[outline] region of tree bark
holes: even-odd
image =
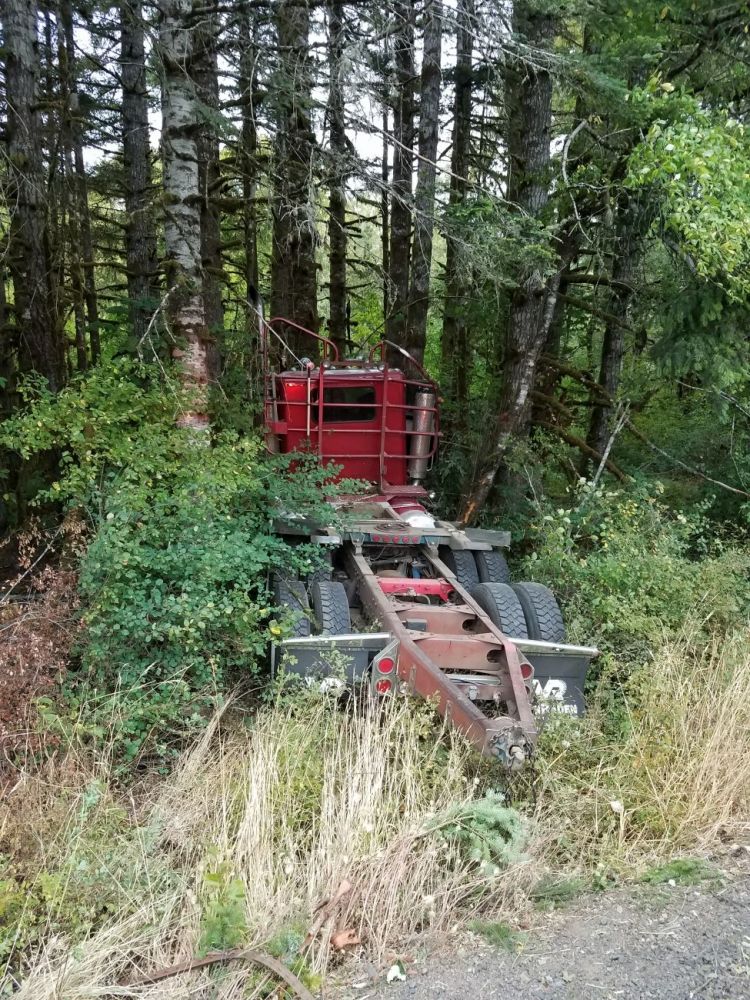
[[[165,224],[165,251],[169,297],[167,310],[171,332],[175,342],[172,355],[179,361],[184,384],[191,394],[191,404],[178,418],[178,425],[203,433],[209,428],[207,388],[211,377],[210,361],[211,347],[204,309],[201,225],[201,196],[198,156],[198,143],[201,120],[195,73],[195,11],[182,0],[160,0],[159,46],[163,73],[162,99]]]
[[[386,325],[388,339],[400,344],[405,343],[408,304],[412,218],[412,185],[414,129],[414,0],[394,0],[393,6],[395,25],[393,38],[396,87],[394,103],[393,156],[389,259],[390,302]]]
[[[421,75],[417,181],[414,203],[414,232],[411,256],[411,281],[408,305],[408,317],[405,346],[411,355],[421,364],[426,342],[431,270],[435,200],[436,162],[438,142],[441,84],[441,55],[443,12],[440,0],[427,0],[424,12],[424,43]]]
[[[123,146],[124,192],[126,221],[125,246],[129,319],[133,336],[139,343],[143,337],[153,314],[157,283],[156,237],[153,219],[151,154],[149,141],[148,100],[145,59],[144,26],[141,0],[125,0],[120,6],[121,27],[120,44],[120,73],[122,85],[121,125]]]
[[[316,206],[314,186],[315,140],[310,118],[312,87],[309,47],[309,11],[306,5],[295,0],[280,0],[274,15],[280,53],[277,132],[273,160],[273,216],[271,282],[271,310],[274,315],[291,319],[314,332],[318,332]],[[315,350],[313,341],[286,329],[285,336],[293,352],[311,354]]]
[[[328,16],[329,39],[328,44],[330,75],[328,111],[329,115],[331,164],[329,198],[329,281],[330,303],[329,334],[343,356],[346,352],[347,334],[347,266],[346,191],[345,187],[347,154],[345,124],[345,106],[343,78],[344,26],[343,4],[334,2],[329,5]]]
[[[457,27],[450,190],[449,197],[449,230],[446,240],[445,290],[444,316],[441,345],[441,366],[450,396],[455,404],[454,428],[460,432],[466,430],[468,413],[468,394],[470,362],[466,313],[465,279],[461,275],[461,249],[459,240],[450,232],[450,226],[456,224],[453,215],[465,201],[468,183],[471,135],[473,30],[474,0],[459,0],[456,11]]]
[[[601,361],[598,381],[610,398],[616,397],[620,381],[625,345],[625,327],[627,323],[628,312],[633,296],[632,280],[634,275],[637,253],[636,245],[627,232],[623,232],[620,246],[616,248],[616,254],[612,269],[612,283],[609,289],[609,303],[607,311],[612,317],[605,324],[601,353]],[[603,401],[600,394],[592,408],[586,442],[592,450],[600,454],[605,451],[611,431],[612,407]]]
[[[203,11],[195,33],[195,80],[201,108],[201,122],[198,134],[198,161],[201,215],[201,252],[203,272],[203,296],[206,324],[215,344],[223,328],[222,279],[222,249],[219,202],[221,193],[220,156],[217,122],[220,113],[217,42],[217,14]],[[212,370],[218,369],[218,354],[210,362]]]
[[[390,249],[389,245],[390,233],[389,190],[390,177],[389,148],[390,137],[389,132],[389,108],[385,102],[382,113],[381,196],[381,260],[383,280],[383,319],[385,324],[390,314]]]
[[[88,341],[92,362],[96,362],[100,354],[100,329],[95,267],[88,194],[88,185],[84,157],[84,143],[82,131],[82,113],[75,68],[75,41],[72,9],[69,0],[61,0],[60,11],[67,55],[68,81],[68,111],[74,172],[71,178],[73,182],[73,199],[71,208],[76,214],[80,243],[77,251],[80,255],[83,280],[83,291],[86,309]]]
[[[239,28],[240,99],[242,111],[242,126],[239,162],[242,183],[243,211],[244,268],[246,292],[258,286],[257,217],[255,203],[257,180],[257,135],[255,97],[257,89],[257,23],[250,5],[245,1],[241,5]]]
[[[516,56],[509,64],[508,94],[509,110],[508,148],[510,168],[508,199],[528,216],[539,218],[547,206],[550,183],[549,171],[552,110],[552,78],[543,61],[554,40],[556,22],[553,15],[533,11],[521,0],[516,1],[513,14],[514,35],[523,39],[533,54],[533,62],[522,56]],[[477,518],[491,490],[515,434],[522,427],[534,382],[537,362],[543,348],[546,332],[543,324],[548,287],[538,269],[532,268],[522,275],[511,301],[507,326],[499,412],[487,458],[480,464],[479,473],[462,506],[459,519],[464,524],[473,523]]]
[[[5,0],[1,9],[5,54],[5,85],[7,110],[6,141],[6,204],[11,206],[8,245],[8,264],[13,283],[16,340],[21,369],[39,372],[53,391],[58,391],[63,385],[64,362],[59,324],[54,299],[46,229],[46,189],[40,142],[41,130],[38,89],[39,67],[36,0]]]

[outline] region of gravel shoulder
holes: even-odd
[[[452,954],[446,951],[419,958],[409,967],[406,981],[345,989],[343,996],[397,1000],[425,1000],[435,998],[462,998],[472,1000],[674,1000],[750,1000],[750,877],[739,873],[721,883],[704,883],[694,886],[646,886],[585,896],[542,918],[513,951],[489,946],[478,935],[462,942]]]

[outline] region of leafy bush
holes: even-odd
[[[181,402],[180,392],[165,375],[129,360],[107,369],[95,369],[54,397],[36,384],[27,387],[29,409],[2,432],[24,456],[56,445],[60,455],[60,476],[46,495],[85,509],[94,535],[79,569],[85,631],[81,648],[82,670],[70,678],[68,711],[75,719],[84,705],[91,725],[115,726],[127,758],[135,757],[145,746],[163,756],[174,737],[201,723],[207,711],[219,701],[230,682],[257,671],[271,631],[279,635],[284,624],[274,621],[265,585],[270,567],[284,566],[290,573],[311,568],[311,548],[287,544],[272,531],[272,512],[284,510],[334,520],[324,498],[330,474],[312,461],[298,461],[294,476],[285,457],[267,458],[258,439],[225,432],[203,444],[173,423]]]
[[[620,660],[638,662],[667,634],[678,635],[686,619],[699,612],[707,633],[744,623],[750,600],[747,572],[750,567],[750,555],[740,547],[724,546],[697,508],[688,514],[672,511],[661,501],[662,486],[634,487],[627,491],[593,488],[583,481],[566,508],[557,508],[540,501],[531,531],[535,550],[524,561],[522,575],[548,583],[563,602],[571,638],[595,643],[602,649],[616,651]]]

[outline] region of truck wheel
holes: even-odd
[[[472,552],[468,550],[453,550],[446,546],[440,546],[439,551],[439,557],[451,571],[462,586],[469,591],[480,582],[476,563]]]
[[[306,582],[310,595],[312,592],[312,588],[316,582],[323,581],[330,581],[332,573],[332,565],[330,552],[325,551],[321,554],[322,558],[320,562],[306,577]]]
[[[350,610],[345,587],[341,582],[324,580],[314,581],[311,591],[314,615],[321,635],[339,635],[351,633],[351,623]]]
[[[510,584],[511,578],[509,567],[503,554],[496,550],[485,551],[480,550],[473,552],[477,567],[479,580],[483,582]]]
[[[473,598],[486,613],[494,625],[498,627],[502,633],[510,638],[524,639],[528,637],[527,627],[523,609],[514,588],[504,583],[483,582],[475,585],[471,592]]]
[[[291,636],[297,638],[308,637],[311,633],[311,627],[309,613],[309,603],[305,587],[302,581],[275,576],[273,580],[273,592],[275,605],[281,610],[287,612],[291,621]]]
[[[565,629],[560,608],[552,592],[543,584],[526,582],[512,585],[523,609],[530,639],[551,642],[565,642]]]

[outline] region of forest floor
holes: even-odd
[[[686,886],[642,886],[587,895],[554,912],[540,917],[531,930],[511,937],[504,947],[491,946],[477,934],[450,948],[417,957],[407,967],[407,981],[365,988],[355,977],[341,995],[346,998],[408,1000],[456,998],[480,1000],[656,1000],[750,1000],[750,873],[745,866],[717,882]]]

